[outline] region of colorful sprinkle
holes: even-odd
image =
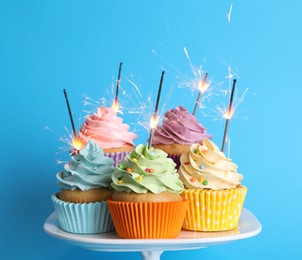
[[[208,180],[207,182],[206,180],[201,183],[206,186],[208,185]]]
[[[133,162],[137,162],[137,158],[133,158],[131,159]]]
[[[195,153],[199,150],[196,149],[194,149],[193,152]]]
[[[203,178],[199,178],[198,181],[200,183],[202,183],[204,179]]]
[[[204,169],[204,165],[202,163],[199,167],[201,170]]]
[[[150,168],[149,171],[150,173],[154,173],[154,169],[152,168]]]
[[[190,178],[190,182],[195,182],[196,180],[196,178]]]
[[[135,179],[139,182],[141,182],[143,177],[141,176],[139,176]]]
[[[184,165],[189,165],[191,163],[189,162],[185,162]]]
[[[118,180],[118,184],[122,184],[123,182],[122,178],[121,180]]]
[[[150,169],[148,168],[146,168],[145,171],[146,172],[150,173]]]
[[[133,172],[133,169],[129,168],[127,168],[126,171],[130,173]]]

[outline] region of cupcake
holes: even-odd
[[[114,162],[111,158],[105,157],[101,148],[91,140],[83,148],[71,156],[71,161],[64,165],[64,170],[57,174],[58,184],[62,189],[51,197],[56,211],[59,223],[62,229],[68,232],[82,234],[88,234],[109,232],[115,230],[106,201],[112,194],[111,181],[111,176],[114,170],[113,166]]]
[[[111,108],[106,108],[101,106],[97,110],[93,115],[88,115],[78,134],[81,139],[86,142],[90,140],[94,140],[104,151],[105,155],[111,158],[115,161],[115,166],[128,154],[134,149],[134,141],[137,137],[137,135],[129,131],[129,125],[123,123],[123,119],[117,116],[115,111]]]
[[[175,165],[172,159],[168,158],[166,153],[161,150],[152,148],[148,149],[148,147],[143,145],[138,145],[134,151],[128,155],[118,166],[112,175],[112,186],[114,190],[112,198],[107,201],[112,217],[117,234],[122,238],[175,238],[180,232],[188,205],[188,201],[182,198],[180,194],[183,190],[183,185],[179,178]]]
[[[246,187],[241,185],[242,175],[237,172],[237,165],[224,155],[214,143],[208,139],[204,139],[202,145],[197,143],[191,146],[189,151],[182,154],[180,159],[181,165],[178,172],[185,186],[184,192],[182,193],[182,197],[189,200],[189,207],[184,220],[183,229],[198,231],[219,231],[235,229],[239,221],[241,212],[247,191]]]
[[[157,127],[154,133],[152,145],[155,148],[161,149],[167,153],[168,153],[169,157],[173,159],[177,165],[177,169],[180,165],[180,161],[179,159],[182,153],[188,152],[191,145],[195,143],[202,143],[204,138],[211,138],[211,136],[206,133],[206,129],[198,122],[195,116],[191,114],[182,106],[179,106],[174,109],[169,110],[165,115],[162,125]]]

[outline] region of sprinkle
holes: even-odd
[[[189,162],[185,162],[184,165],[189,165],[191,163]]]
[[[126,171],[130,173],[133,172],[133,169],[129,168],[127,168]]]
[[[199,150],[196,149],[194,149],[193,152],[195,153]]]
[[[202,183],[204,179],[203,178],[199,178],[198,181],[200,183]]]
[[[201,170],[204,169],[204,165],[202,163],[199,167]]]
[[[122,184],[123,182],[122,178],[121,180],[118,180],[118,184]]]
[[[137,162],[137,158],[133,158],[131,159],[133,162]]]
[[[146,172],[150,173],[150,169],[148,168],[146,168],[145,171]]]
[[[154,173],[154,169],[152,168],[150,168],[149,171],[150,173]]]
[[[139,176],[135,179],[139,182],[141,182],[143,177],[141,176]]]
[[[195,182],[196,180],[196,178],[190,178],[190,182]]]
[[[208,180],[207,182],[206,180],[201,183],[206,186],[207,184],[208,186]]]

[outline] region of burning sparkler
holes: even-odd
[[[196,101],[194,109],[192,114],[195,115],[198,107],[199,105],[200,100],[201,96],[206,90],[209,86],[210,85],[206,84],[206,80],[207,80],[208,73],[206,73],[202,82],[200,80],[198,84],[199,89],[199,93]]]
[[[158,123],[158,107],[160,99],[161,92],[163,80],[164,78],[165,71],[162,71],[162,73],[159,86],[157,97],[155,109],[153,116],[150,121],[150,133],[148,141],[148,147],[149,149],[152,145],[152,141],[154,133],[154,131]]]
[[[232,116],[234,111],[233,111],[232,107],[233,103],[234,92],[236,83],[236,79],[234,79],[233,82],[233,84],[230,99],[228,110],[226,114],[223,116],[226,118],[226,122],[225,126],[223,139],[221,151],[224,152],[224,150],[225,144],[227,139],[228,131],[229,122]]]
[[[117,84],[116,87],[116,91],[115,98],[112,104],[112,108],[116,113],[119,109],[118,98],[118,96],[120,85],[120,80],[121,74],[122,64],[124,63],[120,62],[118,74]]]
[[[64,90],[63,90],[67,106],[71,123],[72,126],[73,136],[71,143],[75,150],[72,150],[71,153],[73,154],[77,152],[75,151],[79,151],[82,148],[83,144],[82,140],[78,137],[76,132],[73,118],[72,113],[69,102],[68,97],[66,90],[65,88]]]

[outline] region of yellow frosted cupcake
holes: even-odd
[[[183,197],[189,200],[189,207],[184,221],[183,228],[187,230],[202,231],[220,231],[233,229],[237,227],[240,218],[241,212],[247,191],[246,187],[241,185],[242,175],[237,172],[237,165],[224,155],[214,143],[208,139],[204,139],[203,144],[194,144],[190,147],[190,151],[182,154],[180,159],[181,165],[179,169],[179,175],[185,186],[185,190],[182,194]]]

